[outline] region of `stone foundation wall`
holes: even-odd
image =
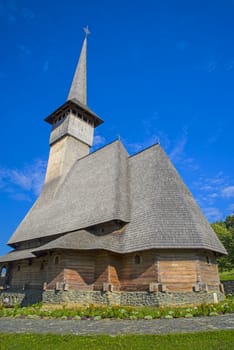
[[[9,298],[9,304],[13,305],[15,304],[19,304],[23,306],[33,304],[41,301],[45,303],[59,304],[60,303],[74,303],[82,305],[94,304],[99,305],[114,305],[137,306],[155,306],[178,305],[186,305],[208,303],[224,300],[224,294],[220,292],[184,292],[172,293],[152,292],[154,293],[146,292],[107,292],[93,291],[89,292],[85,291],[57,291],[51,290],[43,291],[27,290],[25,291],[10,291],[0,292],[0,302],[3,302],[4,298]]]
[[[12,289],[10,290],[0,291],[0,303],[3,303],[7,298],[8,302],[5,304],[14,305],[18,305],[25,306],[30,305],[41,302],[42,300],[42,291],[38,290],[22,290]]]
[[[225,294],[234,294],[234,280],[229,280],[231,281],[221,281],[222,285],[223,283]]]

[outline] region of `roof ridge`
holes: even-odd
[[[156,143],[155,143],[152,145],[148,146],[145,148],[139,151],[134,154],[129,156],[129,158],[135,157],[135,156],[139,155],[139,154],[144,152],[154,147],[159,146],[160,146],[160,143],[158,142]],[[161,149],[163,148],[161,147],[160,147]]]

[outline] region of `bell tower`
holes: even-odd
[[[87,37],[90,33],[88,27],[84,28],[85,33],[85,37],[76,69],[68,96],[67,101],[44,120],[53,126],[50,137],[50,151],[45,181],[45,184],[58,177],[62,177],[66,175],[76,160],[85,156],[88,154],[93,143],[93,138],[94,128],[104,122],[92,111],[87,107],[87,73],[86,69],[87,53]]]

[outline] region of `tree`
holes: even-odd
[[[218,260],[219,269],[222,271],[226,270],[230,270],[234,268],[234,214],[230,215],[232,216],[227,216],[225,220],[224,221],[216,222],[212,224],[211,225],[218,237],[223,244],[227,251],[228,255],[226,256],[220,257]]]

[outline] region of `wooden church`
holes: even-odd
[[[50,138],[50,151],[45,182],[39,197],[7,243],[13,250],[0,258],[1,283],[0,298],[8,297],[11,302],[27,304],[39,301],[50,302],[74,302],[82,304],[160,305],[169,304],[186,304],[208,302],[223,299],[224,293],[220,283],[216,259],[226,252],[161,146],[156,144],[140,152],[130,156],[120,140],[115,141],[90,154],[94,129],[103,122],[86,104],[86,64],[87,32],[67,100],[44,120],[52,126]]]

